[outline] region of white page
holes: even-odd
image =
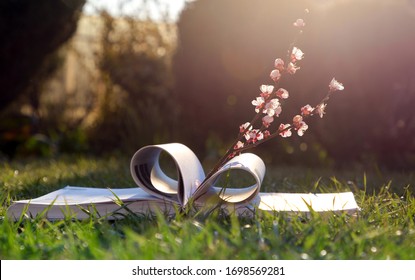
[[[140,188],[135,187],[133,188],[116,189],[90,188],[71,186],[66,187],[34,199],[17,201],[19,203],[26,203],[44,205],[48,205],[54,202],[54,205],[68,205],[100,203],[113,202],[116,198],[114,194],[122,201],[147,200],[155,200],[156,198],[150,195]]]
[[[306,212],[310,211],[309,207],[311,207],[315,212],[328,211],[354,210],[359,209],[352,192],[344,192],[342,193],[260,193],[257,202],[258,209],[268,211],[285,211]]]

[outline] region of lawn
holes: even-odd
[[[51,160],[18,160],[0,163],[0,259],[415,259],[415,221],[414,174],[405,174],[380,171],[366,173],[360,170],[344,170],[314,169],[303,167],[268,167],[262,191],[285,191],[290,192],[352,190],[362,211],[357,215],[326,213],[307,216],[282,213],[259,213],[253,218],[239,218],[235,216],[225,216],[218,211],[207,215],[189,215],[181,214],[174,217],[131,215],[122,220],[110,222],[96,218],[82,221],[66,220],[51,222],[41,217],[25,220],[20,223],[12,222],[5,217],[7,206],[15,199],[36,197],[67,185],[91,186],[116,188],[134,186],[129,173],[129,159],[125,157],[94,158],[70,156]]]

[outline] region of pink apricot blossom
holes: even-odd
[[[251,130],[252,128],[252,124],[251,126],[250,122],[247,122],[241,125],[240,126],[239,128],[241,129],[239,130],[241,134],[242,133],[245,132],[247,130]]]
[[[262,122],[265,127],[268,128],[273,121],[274,121],[274,117],[272,116],[266,115],[262,118]]]
[[[260,96],[265,99],[269,98],[269,96],[273,93],[274,87],[275,86],[269,85],[261,85],[260,88],[261,93]]]
[[[293,123],[294,127],[297,127],[298,124],[303,121],[303,117],[299,115],[297,115],[293,117]]]
[[[236,150],[244,147],[244,143],[240,141],[239,141],[235,144],[234,149],[235,150]]]
[[[253,129],[245,133],[245,138],[248,144],[249,143],[256,143],[256,142],[261,140],[264,139],[264,134],[258,129]]]
[[[277,58],[274,63],[274,67],[280,71],[283,71],[284,69],[284,62],[281,58]]]
[[[279,70],[277,69],[275,69],[271,71],[270,76],[273,81],[274,79],[274,82],[276,82],[281,78],[281,74]]]
[[[343,90],[344,88],[343,84],[339,82],[334,78],[330,81],[329,88],[330,92],[339,91]]]
[[[325,113],[325,109],[327,105],[328,104],[322,103],[318,105],[317,104],[315,111],[320,117],[321,118],[323,118],[323,116]]]
[[[308,116],[313,112],[314,108],[308,104],[304,106],[301,109],[301,115],[304,116]]]
[[[287,99],[289,96],[289,94],[287,90],[282,88],[279,88],[276,93],[279,98],[283,99]]]
[[[301,127],[299,129],[298,127],[297,133],[299,136],[303,136],[305,132],[308,128],[308,126],[304,121],[301,123]]]
[[[302,59],[303,59],[304,55],[305,54],[301,51],[302,50],[296,47],[293,47],[292,53],[291,54],[291,58],[292,62],[298,61]]]
[[[263,113],[268,115],[269,116],[276,116],[278,117],[282,110],[279,100],[277,98],[273,98],[275,99],[272,99],[265,104],[265,109],[264,107]]]
[[[287,67],[287,69],[286,69],[289,74],[295,74],[297,70],[301,69],[299,68],[301,67],[297,67],[294,63],[290,62]]]
[[[256,100],[254,100],[250,103],[255,106],[255,112],[257,112],[257,113],[263,108],[265,101],[263,97],[256,97]]]
[[[280,124],[279,129],[279,135],[284,138],[289,137],[292,135],[291,128],[287,128],[290,127],[290,124]]]
[[[293,125],[296,130],[297,130],[297,134],[300,136],[303,136],[305,131],[308,129],[308,125],[303,121],[303,117],[299,115],[296,115],[293,119]]]
[[[303,19],[298,19],[292,24],[296,27],[299,27],[300,28],[305,26],[305,23]]]

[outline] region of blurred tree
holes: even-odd
[[[279,121],[285,123],[290,121],[293,115],[298,113],[300,107],[308,103],[312,105],[321,99],[327,91],[327,85],[333,76],[345,84],[347,90],[329,101],[326,118],[310,120],[310,127],[305,136],[266,144],[257,150],[275,162],[281,162],[286,152],[299,163],[315,164],[320,160],[334,159],[337,164],[356,162],[378,162],[389,167],[400,168],[415,166],[415,117],[411,109],[415,101],[415,52],[411,51],[414,44],[415,13],[413,4],[408,0],[388,1],[361,0],[341,1],[287,1],[265,0],[261,1],[239,0],[200,0],[187,5],[178,22],[178,38],[179,46],[174,61],[176,84],[175,93],[182,108],[181,123],[187,144],[201,151],[206,151],[214,138],[223,143],[229,143],[237,134],[239,124],[249,120],[253,114],[251,102],[259,93],[259,85],[272,83],[268,76],[276,57],[284,58],[296,32],[292,24],[296,19],[304,16],[303,11],[307,7],[311,13],[307,15],[305,30],[297,44],[305,53],[305,60],[301,62],[301,69],[295,76],[286,78],[281,85],[292,94],[283,107],[283,114]]]
[[[85,0],[58,0],[54,1],[44,0],[2,0],[0,4],[0,83],[1,87],[0,102],[0,110],[5,108],[20,96],[26,93],[31,94],[35,94],[39,86],[56,68],[57,63],[56,59],[53,55],[56,50],[73,35],[76,29],[78,19]],[[34,98],[34,103],[38,101]]]
[[[174,29],[173,25],[165,21],[156,21],[149,19],[139,19],[129,16],[115,18],[104,11],[101,15],[103,26],[101,42],[102,51],[98,57],[98,64],[106,84],[106,91],[101,110],[101,118],[91,132],[91,140],[96,150],[106,151],[118,148],[132,153],[141,146],[161,142],[165,142],[167,137],[172,134],[172,124],[177,115],[171,96],[172,79],[171,70],[171,58],[175,46]]]

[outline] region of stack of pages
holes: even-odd
[[[261,193],[260,189],[265,173],[265,165],[259,157],[251,153],[243,153],[231,159],[210,177],[206,179],[201,163],[193,152],[187,147],[178,143],[147,146],[137,151],[132,158],[130,166],[132,176],[138,187],[117,189],[91,188],[72,186],[68,186],[40,197],[33,199],[16,201],[8,209],[8,216],[16,220],[24,216],[34,216],[41,213],[51,220],[62,219],[66,217],[81,219],[89,218],[92,214],[110,219],[117,219],[128,213],[147,214],[159,211],[166,213],[173,213],[190,205],[196,208],[212,208],[220,206],[226,211],[239,214],[245,214],[260,210],[274,212],[286,211],[295,212],[307,212],[338,211],[355,212],[359,209],[352,192],[328,193]],[[218,186],[218,182],[233,172],[248,175],[253,184],[245,187],[226,185]],[[160,166],[160,158],[161,154],[166,154],[173,159],[176,168],[177,180],[167,176]]]

